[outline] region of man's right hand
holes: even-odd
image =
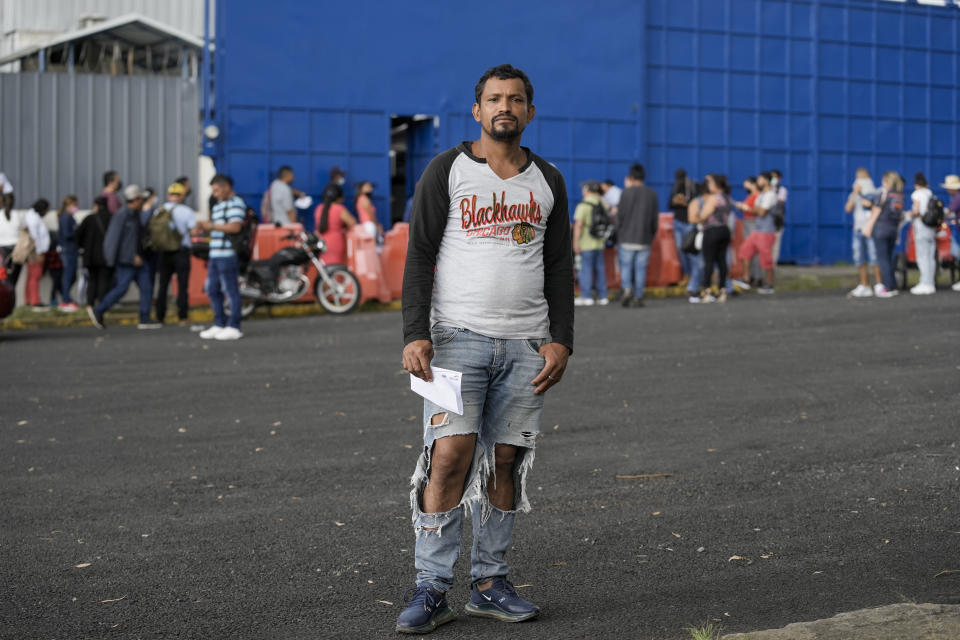
[[[433,347],[430,340],[416,340],[407,344],[404,348],[402,354],[402,365],[405,370],[415,376],[430,383],[433,379],[430,363],[434,355]]]

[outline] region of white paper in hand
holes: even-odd
[[[410,374],[411,390],[441,407],[463,416],[463,408],[461,390],[461,381],[462,373],[437,367],[431,367],[433,375],[433,382],[427,382]]]

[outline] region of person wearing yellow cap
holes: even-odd
[[[159,280],[155,305],[156,317],[160,323],[164,323],[167,307],[167,295],[170,279],[175,274],[177,278],[177,313],[181,324],[187,320],[188,310],[188,292],[190,269],[190,230],[196,226],[196,213],[183,202],[187,194],[186,186],[179,182],[174,182],[167,188],[167,201],[156,210],[150,220],[151,240],[158,252],[158,268]]]

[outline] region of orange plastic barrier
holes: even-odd
[[[381,263],[384,274],[392,299],[400,299],[402,295],[402,284],[409,234],[409,223],[397,222],[385,235],[383,249],[381,255]]]
[[[652,245],[650,259],[647,272],[647,280],[646,285],[650,287],[658,287],[667,286],[679,282],[682,277],[682,268],[680,263],[674,235],[672,213],[660,213],[657,234]]]
[[[379,255],[376,250],[376,241],[374,237],[368,234],[360,225],[356,225],[347,234],[347,266],[359,279],[362,292],[362,301],[375,300],[384,303],[390,302],[393,298],[388,284],[384,275]]]

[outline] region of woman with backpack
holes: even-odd
[[[883,283],[875,287],[875,297],[888,298],[898,295],[895,276],[894,253],[899,234],[899,225],[904,215],[904,179],[895,171],[888,171],[882,176],[882,189],[871,197],[860,196],[872,205],[871,216],[862,231],[863,235],[874,239],[877,255]]]
[[[346,264],[346,233],[358,223],[343,204],[344,198],[344,191],[339,185],[332,183],[323,190],[323,203],[315,208],[315,229],[326,244],[327,249],[323,256],[324,262],[328,264]]]
[[[927,211],[933,196],[927,180],[922,172],[917,172],[914,179],[914,190],[911,196],[912,208],[908,215],[912,220],[912,226],[916,263],[920,272],[920,282],[910,289],[911,294],[918,295],[928,295],[936,293],[936,267],[937,255],[936,236],[938,229],[927,225],[923,220],[924,215]]]
[[[703,197],[701,206],[690,212],[690,222],[701,225],[703,234],[702,243],[703,268],[700,298],[702,302],[726,301],[727,261],[727,252],[731,239],[729,223],[733,210],[733,203],[730,197],[730,187],[726,177],[720,174],[707,174],[705,181],[707,192]],[[718,282],[719,294],[714,295],[711,281],[715,266],[718,271]]]
[[[102,300],[105,294],[109,291],[113,275],[113,269],[107,266],[103,251],[103,243],[107,228],[110,222],[111,214],[108,207],[108,200],[103,196],[99,196],[94,201],[92,213],[85,217],[78,227],[76,233],[78,249],[82,255],[84,268],[87,272],[87,281],[86,300],[87,306],[92,307]]]

